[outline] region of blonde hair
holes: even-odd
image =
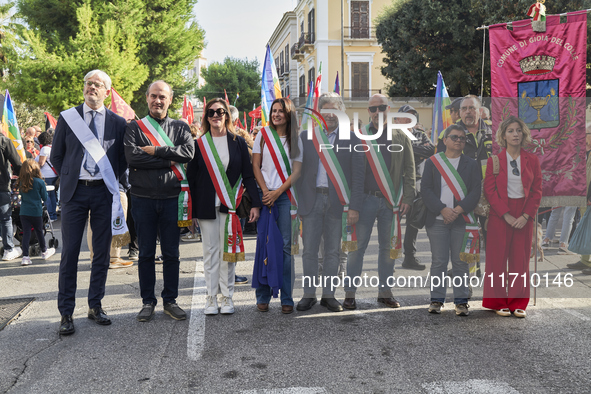
[[[506,131],[509,126],[514,123],[518,123],[522,129],[523,137],[521,143],[521,148],[531,143],[531,132],[529,128],[523,120],[514,116],[510,116],[502,122],[499,126],[498,130],[496,134],[496,141],[500,147],[506,148],[507,144],[505,139]]]
[[[18,184],[21,192],[26,193],[30,191],[33,187],[34,178],[43,179],[40,168],[39,164],[33,159],[28,159],[23,162],[19,175]]]

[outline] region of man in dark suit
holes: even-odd
[[[302,216],[304,252],[303,256],[304,294],[297,306],[297,310],[302,311],[310,309],[316,302],[316,287],[322,287],[321,305],[334,312],[342,311],[342,305],[335,299],[332,278],[337,276],[341,243],[343,213],[343,206],[339,199],[335,186],[328,175],[313,141],[307,137],[312,130],[300,135],[303,148],[302,173],[296,184],[298,199],[298,214]],[[363,200],[362,183],[355,188],[353,184],[354,176],[362,182],[364,173],[364,153],[353,148],[361,142],[352,134],[348,140],[339,138],[339,120],[334,114],[322,114],[327,124],[326,137],[336,156],[351,191],[347,224],[352,226],[357,221]],[[344,105],[340,96],[335,93],[326,93],[320,96],[318,108],[345,111]],[[325,286],[317,286],[316,278],[318,274],[318,255],[321,239],[324,239],[324,250],[323,277],[329,278]],[[326,146],[321,146],[321,150],[327,150]]]
[[[101,302],[104,295],[110,256],[110,247],[112,235],[112,220],[113,196],[107,187],[108,174],[103,172],[88,150],[94,141],[87,142],[83,145],[80,141],[79,134],[83,128],[88,133],[92,132],[102,148],[117,179],[127,168],[123,147],[123,141],[126,125],[126,120],[109,110],[103,105],[104,99],[110,95],[111,81],[108,75],[100,70],[92,70],[84,78],[84,103],[75,108],[80,118],[75,120],[84,122],[89,128],[83,127],[72,130],[65,111],[61,114],[56,127],[50,159],[60,177],[62,232],[63,247],[60,265],[59,278],[58,308],[62,317],[59,332],[63,335],[73,334],[75,330],[72,317],[74,311],[77,282],[77,268],[82,238],[87,219],[90,212],[90,223],[93,233],[92,243],[94,248],[88,297],[89,310],[88,317],[100,325],[108,325],[112,323],[103,310]]]

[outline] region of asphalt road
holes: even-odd
[[[86,299],[89,276],[89,254],[85,244],[80,257],[74,335],[60,338],[57,333],[59,318],[56,300],[60,251],[48,261],[33,259],[33,266],[21,267],[20,260],[0,263],[0,298],[35,297],[35,301],[14,321],[0,332],[0,392],[17,393],[170,393],[174,392],[317,393],[369,392],[374,393],[591,393],[591,367],[589,360],[591,345],[591,277],[566,268],[566,264],[577,261],[577,256],[559,256],[556,248],[546,251],[546,259],[537,266],[541,277],[548,272],[549,288],[544,283],[538,288],[536,306],[531,300],[526,319],[504,318],[481,307],[482,290],[476,287],[468,318],[455,316],[452,302],[447,302],[441,315],[428,314],[429,288],[398,288],[393,291],[403,307],[396,309],[381,308],[376,302],[376,288],[358,289],[358,310],[333,313],[318,304],[309,311],[282,315],[279,300],[273,300],[269,313],[257,313],[253,289],[248,285],[236,286],[234,316],[203,316],[205,298],[201,243],[181,243],[181,271],[179,304],[191,317],[185,321],[175,321],[163,314],[161,304],[157,306],[155,319],[148,323],[139,323],[134,319],[141,306],[136,265],[126,269],[110,270],[103,305],[113,322],[111,326],[99,326],[86,318]],[[237,272],[251,279],[255,245],[255,237],[246,237],[247,261],[239,263]],[[366,256],[364,272],[377,275],[377,242],[375,231]],[[425,230],[419,232],[418,257],[429,266],[431,257]],[[295,301],[301,297],[301,259],[299,255],[296,259]],[[419,272],[402,269],[397,259],[395,276],[426,275],[428,271]],[[565,273],[572,273],[572,286],[564,287]],[[345,292],[339,287],[335,296],[342,301]],[[562,285],[551,284],[560,273]],[[158,273],[157,294],[161,289],[161,277]]]

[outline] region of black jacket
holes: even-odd
[[[192,214],[193,218],[202,219],[216,219],[215,199],[216,193],[213,182],[210,176],[196,139],[194,143],[195,151],[195,155],[192,161],[188,164],[187,173],[191,193],[192,203]],[[252,201],[252,207],[261,207],[262,205],[256,184],[247,145],[245,141],[242,137],[228,133],[227,138],[229,157],[229,161],[226,174],[231,185],[234,186],[238,180],[239,176],[242,175],[244,185]],[[229,209],[221,203],[220,212],[227,213]]]
[[[423,201],[427,209],[426,227],[430,227],[435,223],[436,217],[440,215],[441,210],[447,206],[440,200],[441,192],[441,175],[433,163],[432,159],[425,161],[425,166],[421,183],[421,193]],[[481,171],[480,167],[476,161],[462,154],[459,161],[457,170],[465,184],[467,189],[466,197],[461,201],[456,201],[454,196],[454,205],[459,205],[467,213],[473,211],[477,205],[481,194]],[[463,216],[461,215],[456,219],[455,223],[465,223]]]
[[[10,139],[2,134],[0,134],[0,192],[11,192],[10,183],[12,174],[19,175],[22,162],[14,145]],[[9,164],[12,164],[12,171],[11,169]]]
[[[124,141],[125,154],[129,167],[129,182],[131,186],[131,194],[140,197],[157,199],[177,198],[181,190],[180,182],[171,167],[171,162],[187,163],[193,158],[195,147],[188,125],[184,122],[167,117],[162,120],[156,120],[170,139],[174,146],[168,146],[156,147],[155,155],[150,155],[139,148],[153,145],[135,121],[128,125]]]

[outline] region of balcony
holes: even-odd
[[[358,41],[368,40],[371,41],[376,41],[376,31],[375,27],[357,27],[345,26],[343,33],[345,40]]]
[[[313,32],[311,33],[302,33],[299,39],[298,43],[300,52],[306,53],[306,52],[310,53],[313,51],[314,47],[315,38],[315,34]]]
[[[299,43],[297,43],[293,45],[290,50],[291,58],[294,60],[298,61],[298,62],[304,59],[305,56],[303,52],[300,52],[299,47]]]

